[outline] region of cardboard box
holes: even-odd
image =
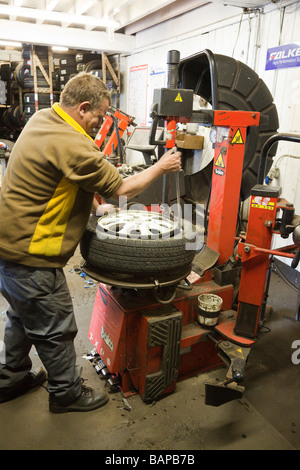
[[[178,148],[191,149],[203,149],[203,147],[204,137],[202,136],[182,133],[177,135],[175,141],[176,145]]]

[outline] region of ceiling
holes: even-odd
[[[83,27],[87,30],[92,30],[103,31],[109,28],[119,31],[125,31],[128,26],[135,24],[134,29],[128,34],[132,34],[140,29],[139,23],[146,19],[156,22],[161,15],[171,17],[193,9],[206,2],[199,0],[152,0],[148,3],[143,0],[36,0],[0,0],[0,18],[32,23],[33,24],[56,24],[63,28],[76,27]]]
[[[0,0],[0,40],[7,40],[49,45],[58,45],[76,48],[101,50],[109,52],[133,52],[135,44],[135,34],[154,25],[183,14],[210,2],[206,0],[153,0],[149,1],[141,0]],[[255,0],[251,3],[262,3],[261,0]]]

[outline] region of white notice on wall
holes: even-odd
[[[131,116],[135,117],[135,122],[139,125],[146,126],[147,120],[147,98],[148,76],[148,64],[130,67],[129,72],[129,93],[128,112]]]
[[[166,76],[165,69],[161,67],[157,66],[152,66],[151,69],[149,77],[148,92],[148,100],[149,104],[148,105],[147,120],[148,124],[151,124],[152,120],[150,116],[151,109],[153,102],[153,97],[155,88],[156,89],[160,89],[166,86],[165,84],[166,78]]]

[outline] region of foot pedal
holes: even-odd
[[[95,367],[95,369],[98,375],[101,374],[105,375],[107,374],[103,374],[103,370],[107,368],[104,362],[101,359],[97,361],[94,367]]]
[[[108,379],[110,376],[110,372],[109,370],[106,366],[102,368],[100,372],[104,378]]]
[[[119,378],[118,375],[111,375],[108,379],[107,383],[108,383],[112,392],[116,392],[120,391],[121,383]]]
[[[89,360],[92,362],[97,374],[101,379],[105,379],[112,392],[116,392],[120,391],[121,383],[121,382],[120,378],[118,374],[111,374],[111,373],[106,365],[97,352],[95,348],[92,352],[91,350],[90,356],[88,356]]]
[[[230,365],[226,375],[226,379],[222,382],[218,384],[205,383],[205,404],[213,406],[219,406],[233,400],[242,398],[244,390],[245,390],[243,386],[239,385],[244,379],[244,371],[250,350],[250,348],[244,348],[234,344],[229,341],[220,341],[216,343],[220,352],[219,355],[224,362],[230,361]]]
[[[223,384],[215,384],[205,383],[205,404],[208,405],[217,407],[226,403],[230,401],[242,398],[244,390],[244,387],[238,386],[238,385],[234,387],[226,386]]]

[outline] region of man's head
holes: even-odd
[[[94,128],[100,127],[102,123],[102,120],[108,110],[111,100],[110,93],[101,79],[89,73],[82,72],[69,80],[61,94],[60,99],[60,105],[76,122],[82,126],[84,130],[88,133]]]

